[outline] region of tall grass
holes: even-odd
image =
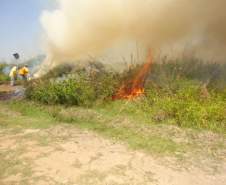
[[[149,76],[149,80],[153,82],[154,82],[160,86],[167,86],[171,84],[171,82],[177,79],[185,79],[198,81],[203,84],[206,84],[209,89],[222,90],[224,90],[226,86],[226,63],[206,63],[200,59],[192,58],[186,59],[188,58],[183,58],[185,59],[177,60],[164,60],[159,63],[155,63],[152,68],[152,71]]]

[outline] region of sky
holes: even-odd
[[[0,60],[4,59],[9,61],[12,57],[12,54],[16,52],[20,53],[22,59],[29,58],[39,54],[43,54],[42,39],[42,27],[39,19],[41,14],[43,10],[50,9],[54,8],[55,4],[54,3],[55,0],[0,0]]]

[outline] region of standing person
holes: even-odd
[[[10,80],[10,85],[13,86],[15,85],[15,83],[17,76],[17,66],[13,66],[13,67],[10,71],[9,75],[11,82]]]
[[[9,76],[11,81],[10,84],[12,86],[16,85],[15,84],[15,82],[17,78],[18,69],[16,65],[14,65],[10,71]],[[14,53],[13,56],[15,59],[15,63],[19,63],[18,62],[20,58],[20,55],[18,53]]]
[[[28,81],[29,75],[29,70],[27,65],[23,66],[25,67],[20,68],[19,73],[19,74],[22,78],[24,81]]]

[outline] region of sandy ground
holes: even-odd
[[[4,92],[7,93],[15,91],[18,86],[11,86],[8,84],[3,84],[1,85],[0,86],[0,92]]]
[[[88,131],[81,131],[73,127],[64,125],[62,126],[56,126],[49,129],[0,129],[0,184],[3,185],[91,185],[226,185],[226,167],[223,163],[215,169],[208,170],[203,167],[195,167],[192,165],[186,166],[182,165],[172,158],[154,156],[140,151],[129,150],[125,145],[108,140]]]

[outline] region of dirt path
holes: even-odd
[[[226,166],[223,162],[214,169],[208,169],[191,166],[187,167],[183,166],[177,162],[170,158],[166,158],[154,157],[140,151],[132,151],[125,146],[119,143],[114,143],[92,133],[81,131],[73,127],[64,125],[62,126],[56,126],[49,129],[0,129],[0,184],[3,185],[91,185],[224,185],[226,181]]]

